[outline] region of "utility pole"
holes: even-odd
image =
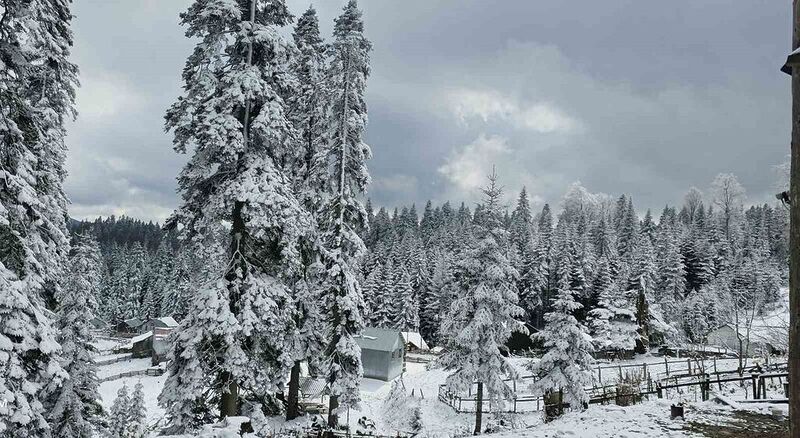
[[[789,57],[783,71],[791,74],[792,111],[790,192],[789,196],[790,202],[790,309],[789,354],[789,395],[790,438],[800,438],[800,63],[795,59],[798,55],[794,52],[800,47],[800,8],[798,8],[798,0],[793,0],[793,11],[792,52]]]

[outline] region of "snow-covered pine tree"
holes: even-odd
[[[288,97],[290,117],[298,133],[297,137],[303,152],[296,170],[296,188],[302,203],[315,222],[320,209],[321,195],[326,189],[326,163],[321,152],[326,141],[328,128],[326,112],[330,104],[326,101],[325,58],[326,46],[319,32],[318,18],[314,7],[309,7],[299,18],[293,31],[293,39],[298,52],[291,64],[291,69],[297,81],[295,89]],[[290,337],[291,353],[293,361],[288,390],[286,417],[291,420],[300,414],[298,409],[301,365],[304,361],[316,370],[325,343],[323,314],[321,303],[320,273],[324,269],[320,262],[320,242],[317,238],[317,233],[313,233],[300,240],[302,268],[293,280],[292,290],[295,305],[294,314],[295,334]],[[366,228],[358,229],[362,236],[366,233]]]
[[[297,49],[297,54],[291,64],[292,71],[297,81],[297,86],[289,100],[289,116],[298,132],[298,137],[303,153],[298,175],[300,182],[300,191],[309,208],[315,211],[320,201],[319,191],[325,187],[324,171],[327,166],[319,152],[324,146],[328,133],[326,111],[328,107],[325,76],[326,63],[325,59],[326,45],[320,34],[317,14],[312,5],[299,17],[294,28],[293,39]]]
[[[366,213],[359,197],[363,195],[370,180],[365,161],[372,155],[369,147],[362,139],[368,117],[364,95],[369,69],[369,53],[372,45],[365,37],[362,15],[355,0],[351,0],[344,6],[342,14],[335,19],[330,64],[327,74],[327,95],[325,99],[330,105],[328,142],[320,152],[321,157],[318,161],[326,164],[326,185],[329,189],[322,203],[321,223],[322,237],[328,251],[325,255],[324,287],[328,321],[328,343],[325,353],[327,378],[330,394],[328,427],[336,427],[341,410],[358,405],[360,400],[359,386],[362,375],[360,349],[354,338],[362,329],[363,298],[355,273],[355,265],[366,249],[359,235],[359,230],[366,226]]]
[[[651,244],[655,246],[656,240],[656,226],[653,220],[652,213],[649,208],[646,212],[644,217],[641,222],[640,227],[640,235],[649,239]]]
[[[441,325],[447,343],[440,361],[444,368],[452,372],[448,377],[446,383],[450,390],[457,393],[464,392],[477,381],[477,398],[475,434],[482,433],[481,417],[483,397],[489,398],[491,404],[502,403],[512,396],[512,392],[504,378],[518,379],[518,374],[502,353],[506,342],[514,331],[527,332],[520,319],[525,313],[519,306],[516,285],[518,274],[511,265],[506,255],[508,232],[502,227],[500,205],[502,192],[494,172],[489,178],[488,186],[483,189],[483,207],[481,224],[475,226],[476,243],[466,256],[459,259],[455,264],[455,276],[458,280],[458,294],[452,302]]]
[[[147,414],[144,399],[143,386],[140,380],[139,380],[134,387],[134,391],[130,400],[130,404],[128,412],[128,422],[125,429],[124,438],[144,438],[147,433],[147,425],[146,418]]]
[[[227,240],[229,259],[223,275],[205,283],[195,297],[192,309],[178,330],[160,403],[166,408],[173,430],[180,432],[196,428],[219,413],[222,417],[239,415],[240,407],[251,410],[270,409],[269,402],[282,385],[294,361],[286,337],[294,332],[293,307],[291,287],[302,268],[299,240],[316,228],[295,190],[297,167],[303,151],[297,148],[297,134],[288,116],[284,96],[292,82],[289,66],[294,48],[278,31],[292,19],[283,1],[196,1],[180,17],[187,30],[187,37],[200,39],[183,72],[184,94],[166,113],[166,127],[174,132],[175,151],[192,155],[178,178],[182,204],[170,220],[167,227],[179,227],[185,241],[203,245],[223,222],[231,224]]]
[[[675,304],[684,298],[685,288],[685,269],[683,257],[680,252],[675,231],[670,227],[666,226],[662,226],[661,235],[659,240],[658,257],[658,270],[660,277],[658,280],[659,300],[665,313],[673,314],[677,314],[677,308]]]
[[[96,314],[97,306],[95,296],[101,285],[102,268],[99,246],[91,235],[77,236],[68,265],[68,270],[63,287],[56,297],[58,302],[56,326],[59,331],[58,340],[62,347],[62,352],[60,362],[69,377],[48,403],[49,416],[48,420],[55,436],[67,438],[78,437],[92,437],[94,429],[102,424],[103,411],[100,401],[96,368],[92,354],[96,350],[90,343],[92,338],[87,321]]]
[[[147,279],[147,255],[143,246],[137,241],[132,246],[125,259],[125,264],[122,268],[123,272],[123,282],[120,286],[124,288],[118,292],[122,299],[122,307],[123,319],[136,318],[146,318],[145,313],[149,313],[149,309],[144,309],[143,306],[145,296]]]
[[[128,388],[125,382],[118,392],[110,410],[109,419],[109,426],[108,431],[110,438],[123,438],[128,427],[130,420],[131,399],[128,392]]]
[[[22,2],[4,2],[0,25],[0,119],[3,159],[0,163],[0,252],[0,288],[3,298],[0,302],[0,368],[5,376],[0,381],[0,393],[6,402],[0,412],[0,435],[48,437],[50,433],[42,401],[56,390],[66,376],[58,361],[59,348],[51,322],[44,308],[55,304],[69,247],[65,223],[67,201],[62,188],[65,175],[65,122],[75,116],[74,101],[78,68],[68,60],[72,43],[70,3],[65,1],[34,0]]]
[[[382,287],[383,269],[381,264],[377,263],[367,276],[363,286],[363,292],[365,304],[365,311],[364,315],[367,320],[372,321],[376,311],[382,304],[377,299],[380,293],[380,288]]]
[[[174,309],[169,306],[175,302],[174,297],[176,293],[176,286],[173,282],[173,277],[174,265],[179,256],[169,246],[168,241],[162,241],[159,245],[150,265],[149,270],[151,277],[149,284],[150,286],[153,303],[151,311],[155,317],[164,316],[173,316]]]
[[[588,312],[588,327],[592,333],[593,343],[597,350],[612,356],[622,351],[629,351],[633,350],[639,337],[635,314],[631,310],[627,299],[620,294],[616,285],[611,278],[609,266],[607,260],[601,259],[592,285],[593,293],[596,297],[597,306]]]
[[[395,276],[396,280],[393,299],[396,303],[395,307],[398,311],[394,328],[404,331],[410,331],[414,332],[418,331],[419,325],[419,311],[418,304],[415,298],[410,276],[405,266],[400,265]]]
[[[633,253],[633,259],[627,289],[634,306],[635,313],[639,336],[637,340],[636,353],[646,353],[650,345],[651,323],[651,315],[650,306],[656,281],[655,263],[652,246],[648,239],[640,239]]]
[[[439,328],[443,309],[441,299],[443,291],[450,286],[449,267],[447,260],[442,254],[438,254],[434,258],[433,272],[430,281],[426,283],[420,301],[420,335],[431,345],[439,345]]]
[[[510,240],[517,252],[521,255],[525,250],[526,246],[528,246],[533,236],[533,220],[530,209],[530,205],[526,188],[524,186],[518,198],[516,207],[511,217],[511,226],[509,227],[510,235]]]
[[[622,215],[620,224],[618,229],[617,250],[620,258],[627,261],[632,255],[637,245],[639,232],[639,222],[632,203],[632,198],[628,197]]]
[[[551,311],[545,315],[545,328],[533,336],[542,342],[547,351],[540,361],[530,363],[529,368],[537,378],[532,389],[545,395],[558,393],[560,401],[570,405],[572,409],[582,409],[589,398],[584,387],[591,384],[592,340],[575,318],[574,312],[582,306],[575,299],[575,293],[570,286],[570,270],[560,266],[557,275],[557,294],[552,303]]]
[[[525,247],[521,257],[523,266],[520,275],[519,286],[520,284],[519,297],[520,305],[526,313],[528,323],[535,327],[540,328],[542,325],[542,311],[543,298],[547,292],[549,271],[547,259],[544,253],[545,249],[541,243],[541,235],[536,242],[531,242]]]
[[[395,269],[392,258],[388,258],[385,265],[380,268],[381,278],[376,278],[377,286],[373,289],[372,304],[372,308],[369,320],[374,327],[389,328],[393,326],[396,315],[396,311],[394,298],[395,284]]]
[[[107,264],[108,269],[103,286],[103,298],[100,303],[100,312],[105,320],[114,327],[125,319],[124,312],[124,304],[126,285],[124,272],[127,258],[123,247],[115,244],[108,250]]]

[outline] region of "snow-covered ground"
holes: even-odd
[[[164,385],[166,379],[166,375],[158,376],[149,376],[143,375],[113,380],[101,383],[99,390],[104,408],[109,411],[117,395],[118,390],[126,383],[131,394],[137,382],[141,382],[143,386],[144,400],[147,413],[147,424],[152,425],[163,417],[164,413],[163,409],[158,406],[157,399]],[[101,370],[105,367],[100,367]]]
[[[94,346],[98,353],[98,355],[106,355],[111,353],[113,349],[117,347],[126,342],[126,340],[121,338],[96,337],[91,343]]]
[[[514,414],[484,415],[484,424],[500,430],[497,436],[504,437],[524,436],[537,437],[646,437],[650,438],[703,436],[687,426],[693,419],[708,424],[724,423],[730,419],[733,408],[712,402],[696,402],[698,396],[692,390],[670,393],[668,399],[654,399],[629,407],[620,407],[613,405],[593,405],[584,412],[572,412],[551,423],[543,424],[540,412]],[[387,435],[408,435],[410,415],[418,408],[424,437],[445,437],[470,435],[474,424],[474,413],[459,413],[437,399],[439,385],[444,383],[448,373],[440,369],[429,369],[425,363],[407,363],[403,380],[407,393],[409,409],[385,406],[392,383],[366,378],[362,383],[362,403],[360,409],[349,412],[350,425],[355,431],[359,419],[363,416],[375,421],[376,433]],[[164,412],[158,405],[157,399],[166,379],[165,375],[156,377],[143,375],[104,382],[100,387],[103,405],[110,408],[120,387],[126,383],[131,390],[138,381],[143,383],[148,424],[152,425],[163,418]],[[135,359],[127,361],[100,366],[98,376],[103,377],[130,371],[147,369],[150,365],[150,359]],[[669,406],[679,401],[687,402],[687,422],[669,420]],[[744,389],[735,384],[729,384],[719,391],[725,399],[733,403],[744,398]],[[664,367],[663,358],[643,356],[631,361],[614,362],[614,365],[646,362],[652,374],[660,367]],[[775,406],[748,405],[747,409],[755,410],[770,415]],[[524,365],[531,359],[512,358],[511,363],[524,374]],[[288,427],[277,417],[273,422],[275,431]],[[770,388],[771,394],[780,389],[776,383]],[[297,424],[308,422],[307,418],[300,420]],[[609,371],[609,380],[614,372]],[[501,430],[510,427],[514,430]]]
[[[132,359],[107,365],[98,366],[98,377],[102,379],[111,376],[133,371],[145,370],[151,366],[151,358],[135,358],[137,359]]]

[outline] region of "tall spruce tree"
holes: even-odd
[[[0,27],[0,139],[3,158],[0,162],[0,240],[0,344],[0,394],[4,394],[5,404],[0,411],[0,435],[15,437],[49,437],[51,433],[42,400],[54,393],[67,375],[58,362],[59,347],[45,307],[53,307],[59,290],[69,246],[65,225],[67,201],[61,186],[65,177],[65,122],[75,116],[74,101],[78,68],[68,60],[72,43],[70,3],[62,0],[32,0],[4,2]]]
[[[451,371],[446,383],[451,390],[457,393],[464,392],[477,381],[477,397],[475,433],[482,433],[482,409],[483,397],[500,404],[513,394],[504,378],[518,378],[517,373],[503,354],[506,342],[514,331],[527,332],[520,319],[525,313],[519,306],[516,285],[518,274],[506,256],[508,233],[502,225],[500,206],[502,191],[493,172],[489,177],[489,183],[483,190],[482,219],[480,225],[475,226],[476,243],[467,255],[455,263],[455,276],[458,280],[458,295],[451,304],[442,323],[442,331],[446,333],[447,346],[440,360],[445,369]]]
[[[529,368],[537,378],[533,385],[534,390],[546,395],[559,394],[560,402],[568,403],[572,409],[582,409],[589,399],[584,387],[592,383],[591,370],[593,346],[591,338],[573,315],[582,305],[575,300],[576,291],[571,289],[569,271],[561,269],[558,275],[557,286],[557,294],[552,303],[552,310],[545,315],[545,328],[534,336],[542,342],[547,351],[540,361],[531,363]]]
[[[326,46],[320,34],[317,14],[313,7],[309,7],[298,20],[293,33],[294,42],[297,48],[297,55],[291,65],[298,84],[289,99],[290,117],[298,133],[297,137],[303,153],[296,171],[296,189],[305,208],[314,219],[318,214],[321,200],[320,191],[324,191],[326,182],[324,157],[319,153],[324,146],[327,136],[326,111],[328,107],[325,97],[325,57]],[[289,341],[293,358],[288,391],[286,417],[291,420],[299,415],[299,397],[301,365],[304,361],[316,368],[324,343],[320,280],[320,243],[315,232],[300,240],[302,268],[294,278],[292,290],[295,305],[294,314],[294,323],[297,328]],[[359,229],[363,236],[367,229]]]
[[[58,340],[62,347],[62,351],[60,363],[69,376],[49,402],[49,420],[54,436],[69,438],[78,437],[83,438],[93,436],[94,431],[103,425],[103,412],[98,391],[99,385],[93,355],[95,348],[91,345],[92,337],[87,323],[96,313],[97,307],[95,297],[101,285],[102,266],[99,247],[93,236],[79,236],[68,264],[68,272],[62,289],[56,298],[58,302],[56,326],[59,331]]]
[[[194,430],[219,412],[222,417],[270,410],[275,392],[280,391],[293,363],[287,336],[295,331],[293,307],[291,286],[302,268],[300,240],[316,228],[296,192],[297,169],[304,153],[297,145],[297,133],[288,116],[285,94],[291,89],[290,61],[295,47],[277,31],[292,19],[283,1],[212,2],[197,0],[180,16],[188,37],[200,39],[183,70],[184,94],[166,113],[166,127],[174,132],[175,151],[192,155],[178,178],[182,204],[167,224],[169,229],[179,225],[183,240],[203,247],[223,221],[231,224],[227,239],[229,261],[223,273],[205,283],[195,297],[191,311],[178,330],[160,403],[166,408],[172,428],[176,431]]]
[[[320,152],[321,156],[318,162],[326,163],[326,185],[329,189],[322,203],[321,223],[322,237],[328,251],[325,255],[324,285],[328,322],[328,342],[325,352],[327,380],[330,397],[328,427],[336,427],[339,414],[346,408],[357,406],[360,400],[359,385],[363,373],[360,356],[360,349],[354,337],[360,334],[363,326],[363,299],[355,273],[357,261],[366,250],[358,232],[366,225],[366,212],[358,196],[363,195],[370,180],[365,161],[372,155],[369,146],[362,140],[367,120],[367,111],[364,96],[367,78],[370,72],[369,56],[372,46],[365,36],[362,15],[355,0],[351,0],[335,20],[328,77],[326,101],[330,104],[328,142]]]

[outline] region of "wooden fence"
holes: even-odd
[[[98,366],[108,365],[132,359],[132,354],[128,353],[126,354],[121,354],[117,357],[103,360],[97,361],[94,363]]]
[[[757,400],[760,393],[766,399],[766,386],[763,379],[779,379],[780,385],[785,374],[778,372],[786,367],[786,363],[773,363],[764,368],[752,366],[740,371],[738,368],[720,371],[716,361],[700,361],[694,364],[690,360],[664,361],[665,372],[656,374],[659,378],[653,379],[650,372],[654,365],[661,366],[662,362],[595,367],[598,377],[598,381],[602,381],[603,370],[614,370],[619,379],[610,385],[596,385],[586,388],[590,404],[601,404],[624,399],[638,399],[650,395],[658,395],[661,399],[672,389],[696,386],[700,389],[701,397],[707,399],[711,384],[716,384],[721,388],[722,383],[753,380],[753,392]],[[543,396],[534,394],[517,394],[517,385],[529,386],[536,381],[535,376],[529,375],[516,380],[506,379],[515,395],[512,399],[492,404],[486,399],[482,405],[483,412],[501,412],[512,413],[541,411],[544,406]],[[470,387],[466,396],[450,392],[445,385],[439,385],[438,399],[460,413],[475,412],[477,400]],[[634,380],[638,382],[629,393],[620,393],[617,382],[625,380],[631,373],[636,375]],[[736,377],[728,378],[722,376],[736,374]],[[761,374],[765,371],[774,371],[770,374]]]
[[[122,378],[138,376],[142,375],[146,375],[148,370],[146,369],[144,370],[137,370],[113,375],[98,379],[98,382],[102,383],[104,382],[121,379]]]

